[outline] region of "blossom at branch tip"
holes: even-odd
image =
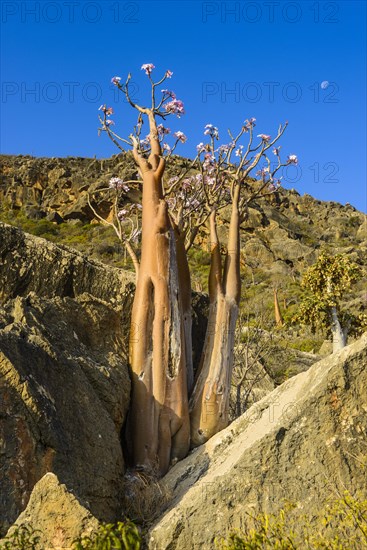
[[[117,86],[120,84],[121,79],[122,78],[118,76],[114,76],[113,78],[112,76],[111,83]]]
[[[287,162],[288,164],[292,164],[297,165],[298,163],[298,159],[296,155],[294,154],[292,154],[288,156],[288,160]]]
[[[280,154],[280,150],[281,146],[277,146],[279,147],[276,147],[271,151],[275,154],[273,155],[279,156]]]
[[[205,147],[204,143],[200,142],[196,147],[197,151],[199,154],[203,152],[204,150],[205,152]]]
[[[181,115],[185,114],[184,105],[182,101],[177,99],[173,99],[173,100],[169,102],[164,105],[164,109],[166,110],[167,114],[176,114],[179,119]]]
[[[173,74],[173,72],[169,70],[167,70],[165,74],[166,78],[171,78]]]
[[[168,153],[172,152],[171,151],[171,147],[166,143],[164,143],[163,146],[163,150],[167,152]]]
[[[266,143],[270,141],[271,137],[270,135],[262,134],[258,134],[257,137],[259,137]]]
[[[117,177],[112,177],[109,182],[109,187],[112,188],[117,189],[121,189],[125,191],[126,192],[128,192],[130,189],[128,185],[124,183],[122,179]]]
[[[186,136],[183,132],[179,131],[178,131],[174,133],[174,135],[181,143],[185,143],[187,141],[187,137]]]
[[[242,156],[243,150],[243,145],[239,145],[239,147],[237,148],[235,152],[235,156],[240,157]]]
[[[269,169],[268,167],[264,167],[262,168],[256,172],[257,177],[258,176],[260,176],[264,179],[267,175],[268,171],[269,173]]]
[[[147,75],[149,76],[155,67],[152,63],[147,63],[149,64],[144,64],[141,66],[141,70],[144,70]]]
[[[100,106],[98,110],[103,112],[107,115],[105,116],[110,116],[114,112],[112,107],[107,107],[106,104],[104,104]]]
[[[243,127],[246,132],[250,130],[252,128],[256,126],[256,118],[252,117],[252,118],[246,120],[244,125]]]
[[[218,128],[211,124],[208,124],[205,126],[204,135],[208,135],[213,138],[218,139],[219,139]]]
[[[164,127],[163,124],[159,124],[157,127],[158,134],[162,136],[169,134],[171,132],[169,128]]]
[[[126,215],[130,212],[126,209],[121,209],[123,210],[120,210],[117,214],[118,219],[121,221],[123,221],[126,217]]]
[[[271,180],[270,184],[269,182],[268,190],[272,192],[272,191],[276,191],[281,185],[281,181],[282,177],[280,179],[273,181],[275,180]]]
[[[214,186],[216,182],[216,181],[215,177],[205,176],[204,179],[204,183],[209,186]]]
[[[106,126],[115,125],[114,121],[110,119],[106,119],[108,120],[105,120],[105,124]]]
[[[212,174],[215,170],[216,160],[214,156],[210,153],[206,153],[204,157],[203,168],[203,169],[207,171],[208,174]]]
[[[174,92],[167,89],[162,89],[161,92],[168,97],[173,98],[171,99],[176,99],[176,94]]]
[[[230,150],[231,146],[230,144],[223,144],[219,146],[218,150],[219,154],[224,154],[228,152]]]

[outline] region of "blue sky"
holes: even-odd
[[[299,166],[284,173],[284,185],[323,200],[349,202],[361,210],[367,210],[366,168],[366,2],[352,0],[331,2],[270,0],[233,2],[199,1],[79,1],[3,1],[1,5],[2,36],[1,41],[1,152],[8,154],[31,154],[35,156],[88,156],[107,157],[118,152],[106,136],[97,137],[97,109],[102,102],[114,107],[116,129],[122,136],[130,133],[135,116],[110,83],[111,76],[133,74],[134,97],[144,103],[147,81],[140,68],[143,63],[154,63],[157,77],[169,68],[174,74],[168,85],[185,104],[186,114],[179,120],[171,118],[167,126],[186,132],[189,141],[177,151],[187,157],[194,156],[196,144],[203,140],[203,128],[208,122],[218,126],[224,143],[228,127],[236,131],[247,117],[256,117],[258,132],[274,135],[279,123],[288,120],[289,126],[281,142],[284,154],[295,153],[299,158]],[[324,90],[319,85],[325,81],[330,83]]]

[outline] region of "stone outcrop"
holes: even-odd
[[[65,550],[71,548],[74,540],[80,537],[89,535],[98,528],[99,522],[88,510],[85,504],[72,493],[68,491],[66,486],[60,483],[56,475],[47,472],[35,485],[26,508],[18,518],[15,524],[10,529],[7,535],[11,536],[14,530],[23,526],[35,532],[39,538],[39,548],[46,550]]]
[[[241,417],[174,467],[164,479],[173,496],[172,504],[151,530],[148,547],[153,550],[176,550],[214,548],[214,539],[246,524],[246,513],[277,512],[287,499],[297,505],[294,513],[316,515],[327,498],[346,489],[355,494],[358,490],[366,499],[365,462],[367,435],[366,417],[367,411],[367,332],[359,341],[313,365],[310,369],[290,379],[253,406]]]
[[[59,247],[12,227],[0,225],[0,293],[2,306],[0,310],[0,456],[1,487],[0,500],[1,534],[25,508],[35,483],[48,472],[54,472],[60,481],[86,502],[89,509],[98,519],[113,520],[120,515],[124,466],[120,434],[129,403],[130,381],[124,356],[129,329],[127,318],[131,297],[129,276],[119,270],[94,262],[64,247]]]

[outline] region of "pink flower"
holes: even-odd
[[[166,135],[170,133],[170,129],[169,128],[165,128],[162,124],[159,124],[157,127],[158,134],[162,136]]]
[[[107,119],[105,122],[106,126],[115,125],[114,121],[110,119]]]
[[[208,135],[213,138],[219,139],[218,130],[219,129],[211,124],[208,124],[205,126],[204,135]]]
[[[123,221],[128,213],[129,213],[127,209],[123,209],[118,212],[117,216],[120,221]]]
[[[173,74],[173,72],[169,70],[167,70],[165,74],[165,75],[167,78],[171,78]]]
[[[111,188],[118,189],[122,189],[126,192],[128,192],[130,190],[129,186],[124,183],[123,180],[117,177],[112,177],[109,182],[109,187]]]
[[[171,147],[166,143],[164,143],[163,146],[163,150],[167,152],[168,153],[172,152],[171,151]]]
[[[259,137],[266,143],[270,141],[271,137],[272,136],[264,134],[260,134],[256,136]]]
[[[181,115],[185,114],[184,105],[182,101],[177,99],[173,99],[173,100],[165,104],[164,108],[168,114],[176,114],[179,119]]]
[[[144,70],[147,75],[150,75],[152,71],[155,67],[153,64],[149,63],[150,64],[144,64],[141,66],[141,70]]]
[[[187,140],[187,138],[183,132],[179,131],[178,131],[174,133],[174,135],[180,142],[185,143]]]
[[[275,154],[273,155],[279,156],[280,154],[280,150],[281,146],[277,146],[279,147],[276,147],[271,151]]]
[[[121,79],[122,78],[118,76],[114,76],[111,80],[111,84],[112,83],[117,86],[120,84]]]
[[[105,113],[106,115],[107,116],[111,116],[109,115],[113,114],[113,109],[114,108],[110,107],[107,108],[106,104],[102,105],[97,109]]]
[[[298,163],[298,159],[296,155],[294,154],[292,154],[288,156],[288,164],[292,164],[297,165]]]
[[[241,145],[236,149],[235,154],[235,156],[240,157],[242,156],[243,150],[243,145]]]
[[[168,97],[173,98],[171,99],[176,99],[176,96],[174,92],[166,89],[161,90],[162,93]]]
[[[205,146],[202,142],[200,143],[196,146],[197,151],[199,154],[203,152],[205,150]]]
[[[255,127],[256,125],[256,118],[252,117],[252,118],[246,120],[244,125],[244,129],[246,132],[250,130],[248,129]]]

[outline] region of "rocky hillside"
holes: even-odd
[[[263,199],[254,204],[250,211],[249,220],[243,224],[242,237],[243,241],[244,263],[249,270],[256,271],[259,267],[271,270],[273,274],[291,274],[315,259],[315,251],[325,245],[336,252],[347,251],[362,259],[367,247],[367,233],[366,216],[349,204],[344,206],[338,203],[319,201],[306,194],[302,196],[295,190],[282,190],[267,200]],[[59,223],[66,221],[77,220],[85,224],[92,221],[94,216],[87,203],[87,192],[104,187],[112,176],[131,179],[136,177],[136,169],[130,152],[102,160],[70,157],[64,158],[36,158],[28,156],[0,156],[0,204],[7,204],[15,216],[21,208],[29,219],[45,219]],[[186,164],[187,160],[176,157],[167,175],[174,173]],[[100,206],[100,212],[108,217],[111,206],[107,200]]]

